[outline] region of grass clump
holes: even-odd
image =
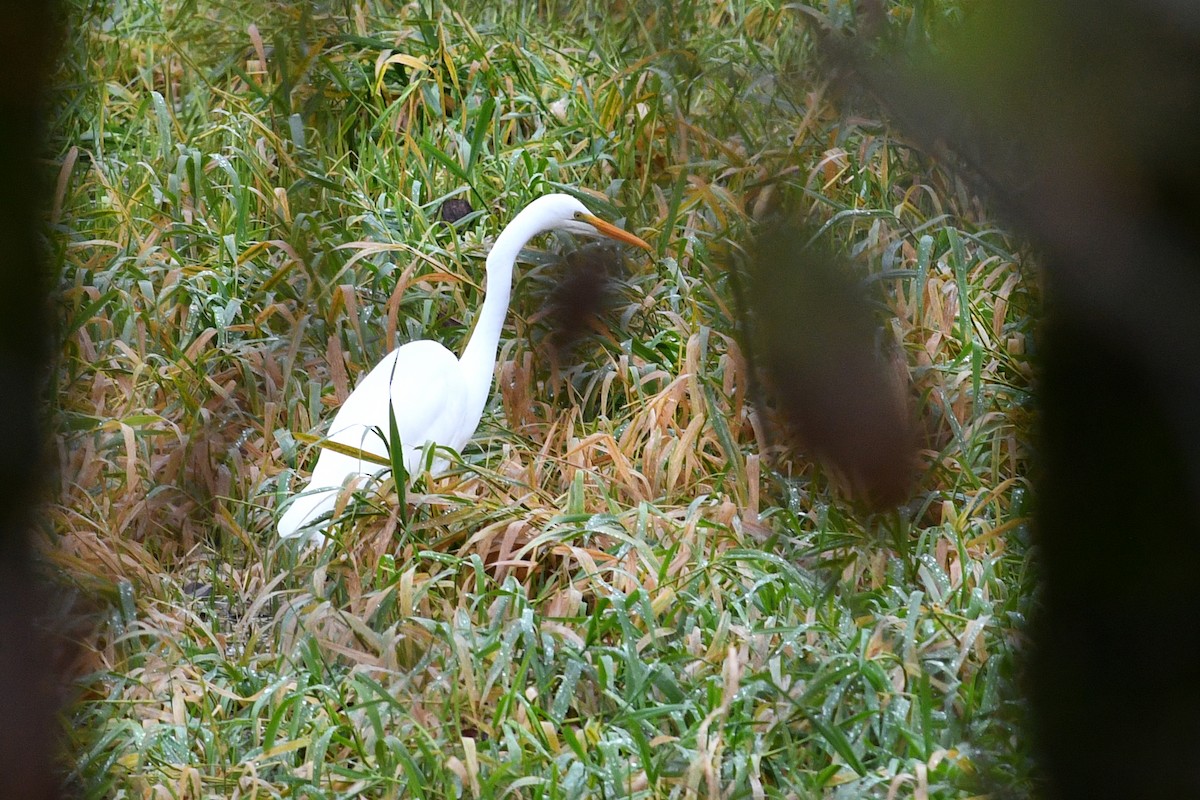
[[[1032,287],[1016,246],[951,175],[910,147],[884,121],[841,112],[814,61],[813,26],[847,24],[837,3],[781,11],[766,3],[621,4],[602,14],[573,6],[220,4],[148,0],[105,8],[73,3],[57,113],[57,191],[49,238],[59,267],[60,356],[53,413],[60,475],[45,560],[102,608],[72,721],[72,779],[86,796],[506,796],[955,796],[996,780],[1027,790],[1030,772],[1014,678],[1031,585],[1024,491]],[[493,401],[458,470],[416,479],[405,521],[388,491],[348,503],[330,548],[302,552],[274,536],[275,512],[315,454],[303,443],[388,348],[421,337],[461,350],[478,303],[486,241],[528,200],[550,189],[574,191],[657,247],[652,259],[629,257],[609,309],[567,356],[556,346],[543,303],[557,260],[538,247],[518,271]],[[774,443],[766,414],[753,411],[729,268],[736,244],[780,208],[805,208],[809,224],[866,268],[889,313],[925,428],[918,495],[894,515],[857,514],[821,468]],[[891,22],[918,31],[930,21],[897,4]],[[452,223],[440,214],[449,198],[473,209]]]

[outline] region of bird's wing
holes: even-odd
[[[390,393],[395,412],[398,432],[405,451],[405,467],[410,471],[415,470],[423,448],[430,442],[459,449],[474,431],[474,426],[464,432],[467,389],[459,359],[450,351],[436,342],[420,341],[400,349],[395,369],[391,376]]]
[[[374,432],[375,428],[387,437],[390,425],[388,406],[389,397],[394,410],[398,433],[405,449],[419,448],[429,441],[446,443],[446,431],[454,428],[461,411],[464,389],[459,360],[439,343],[423,340],[410,343],[390,353],[363,379],[338,412],[330,426],[330,438],[384,456],[387,452],[384,441]]]
[[[397,428],[402,444],[406,469],[416,471],[425,444],[429,441],[461,448],[474,429],[462,434],[466,404],[466,388],[458,359],[440,343],[422,340],[407,344],[391,352],[362,379],[335,415],[326,438],[384,458],[388,455],[387,439],[390,429],[389,404],[394,407]],[[322,514],[332,509],[338,491],[350,475],[375,474],[387,469],[374,462],[322,448],[308,484],[279,521],[280,536],[296,536]]]

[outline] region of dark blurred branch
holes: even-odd
[[[835,35],[825,37],[831,61],[880,99],[907,134],[932,153],[941,153],[1039,246],[1046,279],[1046,316],[1041,333],[1041,421],[1037,527],[1045,578],[1044,607],[1035,625],[1036,643],[1031,672],[1036,734],[1051,796],[1078,798],[1200,796],[1200,602],[1195,589],[1200,559],[1200,151],[1200,8],[1190,3],[1018,1],[988,3],[938,55],[884,47],[882,57]]]
[[[52,670],[48,638],[36,621],[44,609],[44,591],[32,574],[29,539],[33,510],[42,497],[46,469],[42,453],[43,439],[39,407],[50,350],[47,310],[47,279],[38,234],[46,197],[39,158],[43,156],[43,113],[48,72],[55,51],[53,4],[41,2],[5,2],[0,5],[0,164],[4,164],[4,179],[0,184],[0,260],[3,264],[4,291],[0,293],[0,355],[0,485],[5,486],[5,502],[0,505],[0,665],[0,794],[6,797],[49,798],[61,795],[55,769],[58,685]]]

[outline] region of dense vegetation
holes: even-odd
[[[72,781],[91,797],[592,796],[954,796],[1031,782],[1016,674],[1032,586],[1024,491],[1034,285],[1015,244],[943,165],[911,148],[862,95],[844,95],[819,66],[814,32],[854,26],[843,2],[779,9],[767,2],[460,4],[249,4],[178,0],[131,0],[112,4],[66,3],[69,25],[55,103],[49,248],[56,264],[60,342],[52,413],[59,477],[45,538],[47,563],[95,613],[70,722]],[[360,493],[327,548],[303,550],[274,536],[275,513],[316,455],[310,442],[358,377],[395,344],[428,337],[460,350],[478,304],[486,243],[525,202],[553,188],[573,191],[656,247],[620,265],[613,306],[571,350],[557,346],[546,304],[571,241],[546,236],[518,271],[493,402],[459,469],[418,480],[401,505],[393,487]],[[752,411],[730,270],[755,225],[792,208],[881,287],[924,431],[916,496],[895,514],[862,513],[814,461],[778,446],[766,414]],[[954,3],[889,4],[886,27],[914,40],[952,19]],[[441,209],[453,197],[474,210],[451,224]]]

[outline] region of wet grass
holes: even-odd
[[[813,30],[853,24],[837,2],[781,11],[766,3],[617,4],[603,12],[569,4],[289,5],[147,0],[108,7],[73,2],[57,100],[49,245],[58,264],[60,352],[51,415],[60,478],[45,537],[47,566],[98,610],[70,720],[72,782],[88,797],[963,796],[1004,785],[1024,794],[1031,779],[1016,676],[1033,581],[1025,502],[1031,333],[1038,292],[1016,243],[942,165],[915,151],[862,101],[849,112],[816,64]],[[404,521],[391,488],[350,501],[327,549],[302,551],[274,536],[275,511],[316,456],[307,442],[361,374],[398,342],[430,337],[461,350],[478,304],[486,242],[528,200],[551,189],[573,190],[656,248],[628,256],[604,317],[567,352],[557,346],[547,310],[565,241],[547,236],[518,271],[493,400],[458,469],[416,481]],[[806,221],[870,273],[912,383],[924,432],[916,497],[895,514],[865,515],[811,459],[782,449],[750,402],[750,374],[741,350],[729,267],[756,223],[783,208],[804,209]],[[889,23],[914,36],[955,9],[928,3],[922,17],[894,4]],[[440,213],[451,197],[474,210],[451,224]]]

